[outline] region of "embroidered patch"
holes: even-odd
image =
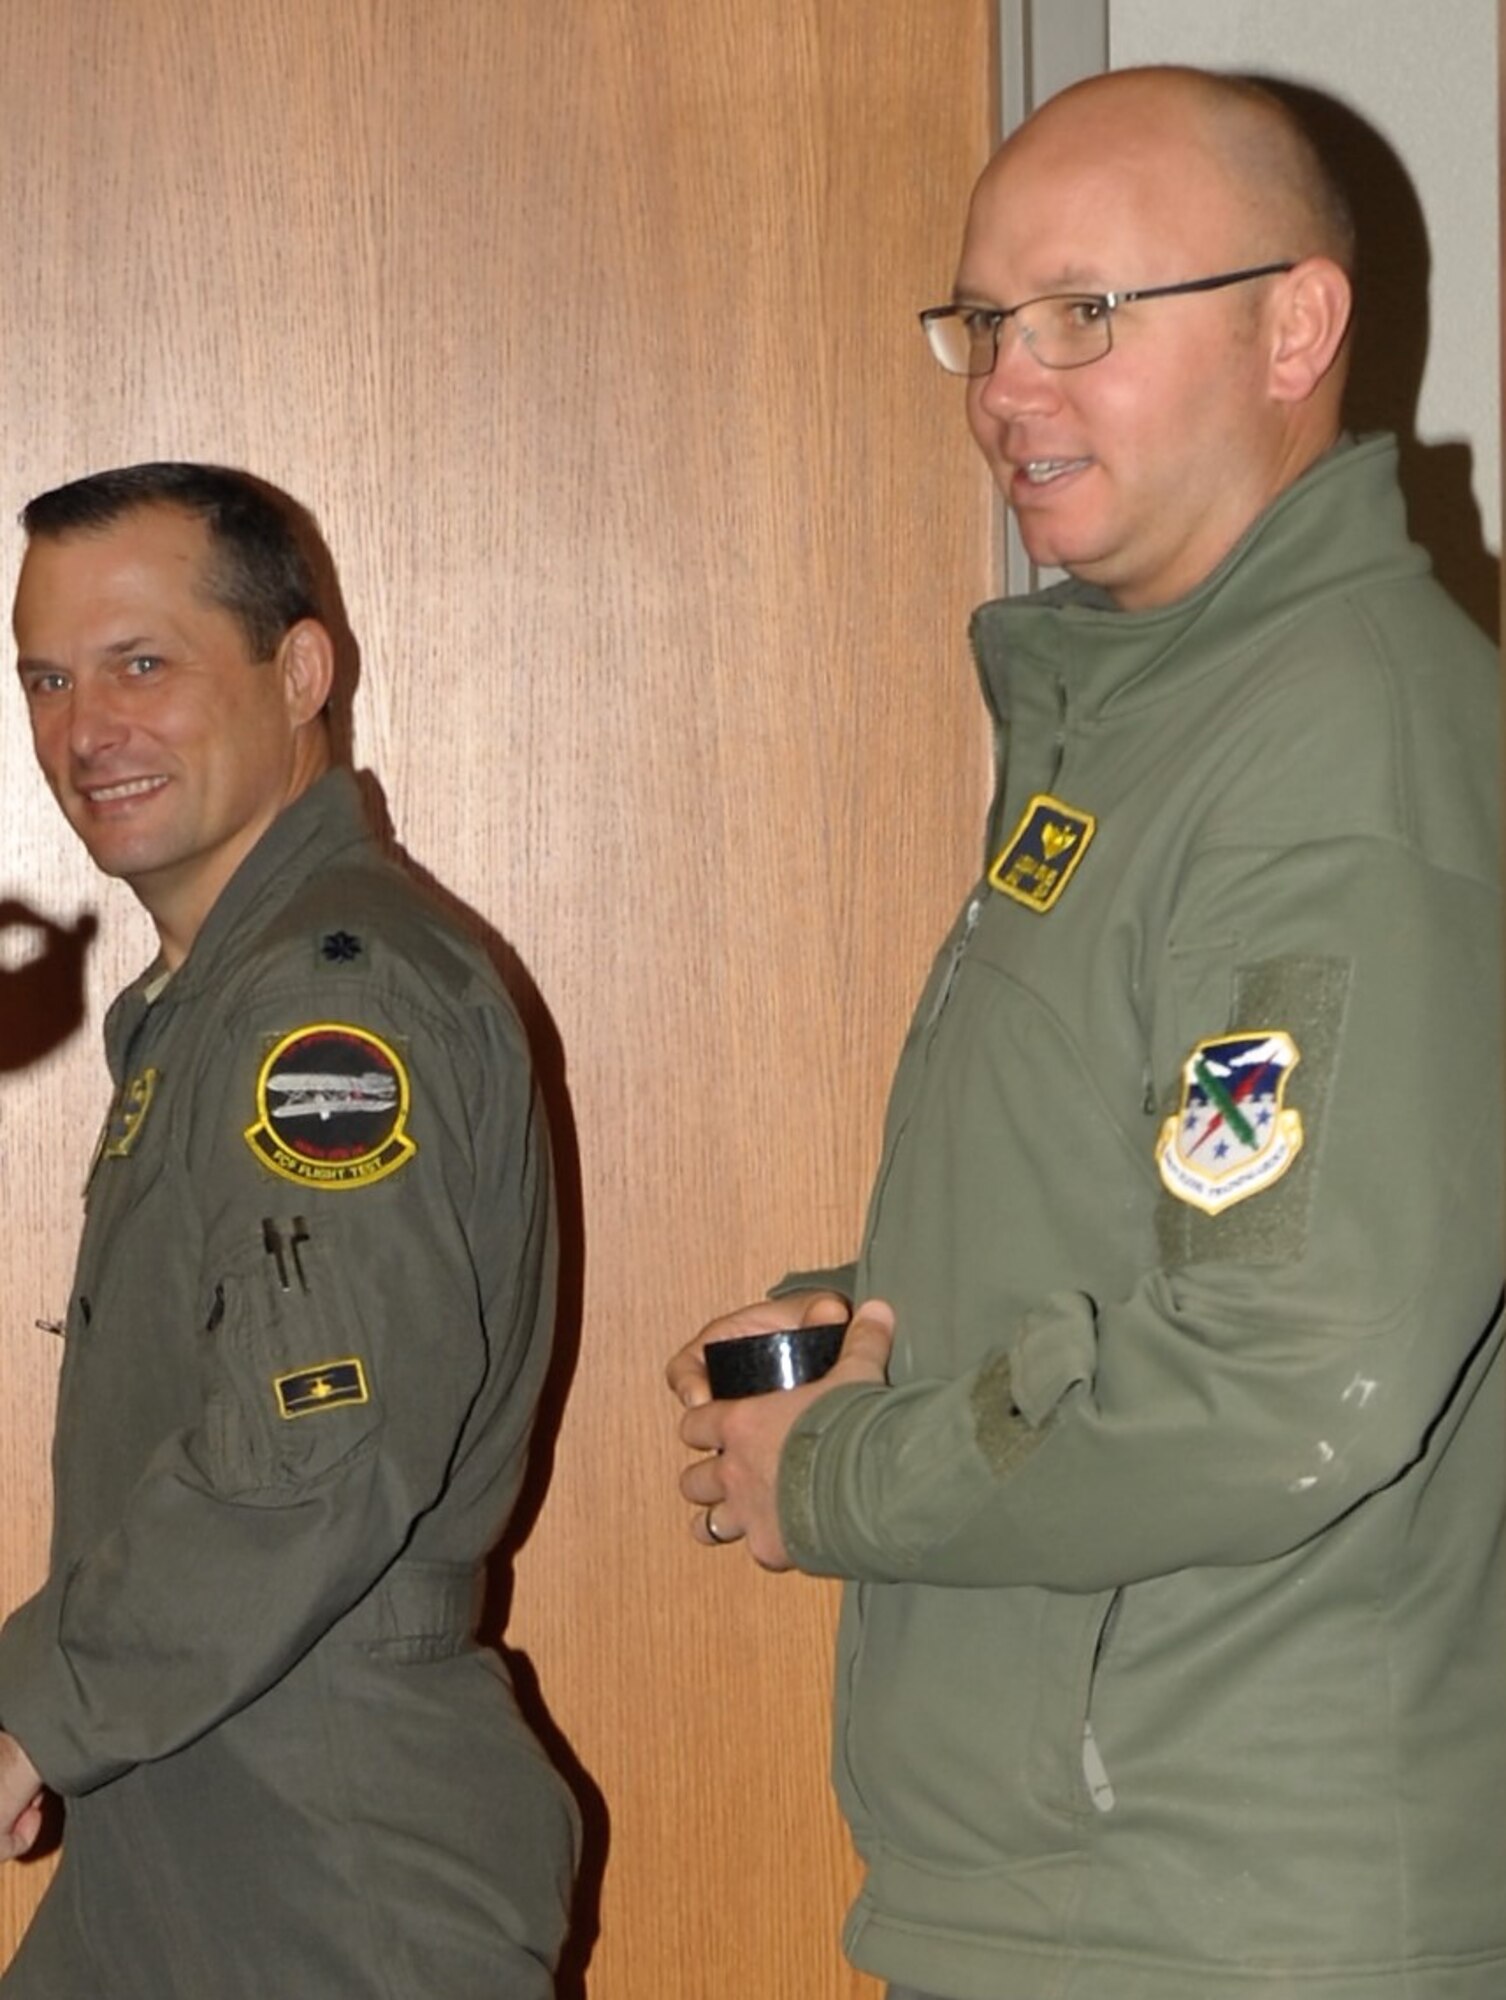
[[[340,928],[324,936],[320,947],[322,955],[327,961],[334,963],[350,963],[362,954],[363,946],[360,938]]]
[[[268,1169],[289,1181],[338,1189],[366,1186],[400,1169],[418,1148],[404,1129],[409,1110],[409,1080],[401,1059],[390,1045],[368,1030],[342,1023],[314,1023],[281,1037],[264,1060],[256,1084],[256,1119],[243,1136]]]
[[[136,1143],[152,1103],[161,1073],[154,1067],[149,1067],[122,1086],[111,1107],[100,1143],[99,1158],[128,1158]]]
[[[1213,1216],[1280,1180],[1296,1159],[1305,1140],[1300,1112],[1282,1104],[1287,1079],[1302,1058],[1294,1040],[1284,1031],[1248,1031],[1200,1041],[1183,1066],[1180,1109],[1163,1123],[1155,1151],[1162,1182],[1172,1195]]]
[[[1047,794],[1037,794],[1031,799],[1015,831],[990,868],[987,879],[999,891],[1038,913],[1049,910],[1059,899],[1096,831],[1096,819]]]
[[[354,1357],[322,1363],[315,1367],[290,1372],[274,1378],[273,1385],[281,1418],[289,1419],[352,1404],[366,1404],[370,1399],[362,1361]]]

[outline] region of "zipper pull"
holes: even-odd
[[[984,896],[981,892],[975,894],[967,907],[961,931],[953,943],[936,998],[928,1015],[926,1025],[928,1029],[938,1021],[948,1001],[958,970],[978,924],[984,904]]]

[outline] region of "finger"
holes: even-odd
[[[678,1352],[667,1365],[666,1377],[671,1393],[687,1408],[694,1408],[711,1401],[711,1395],[702,1352],[702,1336]]]
[[[20,1814],[12,1829],[10,1839],[14,1858],[30,1851],[40,1834],[43,1822],[43,1813],[40,1801],[35,1801]]]
[[[682,1497],[693,1506],[704,1509],[726,1497],[718,1461],[714,1458],[702,1458],[685,1468],[679,1476],[678,1485]]]
[[[857,1308],[848,1327],[838,1365],[856,1363],[875,1380],[883,1379],[892,1348],[895,1328],[895,1317],[892,1309],[884,1300],[869,1300]]]
[[[708,1452],[719,1452],[723,1444],[724,1405],[717,1405],[709,1400],[702,1404],[689,1406],[679,1425],[679,1434],[683,1443],[693,1450]]]
[[[705,1508],[693,1519],[697,1538],[713,1547],[725,1547],[743,1538],[744,1530],[729,1525],[725,1518],[725,1509],[713,1505]]]
[[[845,1323],[851,1315],[851,1308],[848,1301],[840,1295],[830,1292],[822,1292],[809,1295],[800,1315],[799,1326],[804,1327]]]

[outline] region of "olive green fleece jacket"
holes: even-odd
[[[480,1565],[516,1500],[553,1325],[554,1231],[548,1148],[520,1026],[485,957],[371,842],[350,774],[329,774],[277,819],[220,895],[181,968],[164,984],[154,970],[119,996],[105,1030],[116,1094],[91,1176],[61,1377],[54,1461],[55,1523],[48,1581],[0,1630],[0,1715],[68,1806],[61,1867],[1,1988],[8,2000],[414,2000],[545,1999],[564,1927],[576,1837],[574,1806],[521,1719],[496,1654],[473,1639]]]
[[[1121,615],[1074,584],[979,610],[973,640],[1001,751],[987,856],[1026,899],[981,880],[936,962],[899,1064],[860,1262],[824,1278],[897,1308],[891,1387],[837,1389],[801,1416],[781,1461],[781,1521],[799,1565],[848,1579],[837,1669],[836,1783],[868,1871],[845,1938],[858,1965],[954,2000],[1487,2000],[1506,1992],[1506,1411],[1495,1319],[1502,1267],[1497,660],[1408,542],[1389,440],[1340,445],[1276,502],[1200,589],[1167,609]],[[1286,1050],[1261,1115],[1287,1131],[1285,1154],[1266,1145],[1230,1068],[1257,1042]],[[1238,1128],[1256,1167],[1237,1185],[1214,1162]]]

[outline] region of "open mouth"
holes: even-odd
[[[1043,458],[1024,461],[1019,468],[1020,475],[1031,487],[1045,487],[1068,475],[1085,469],[1091,461],[1086,458]]]

